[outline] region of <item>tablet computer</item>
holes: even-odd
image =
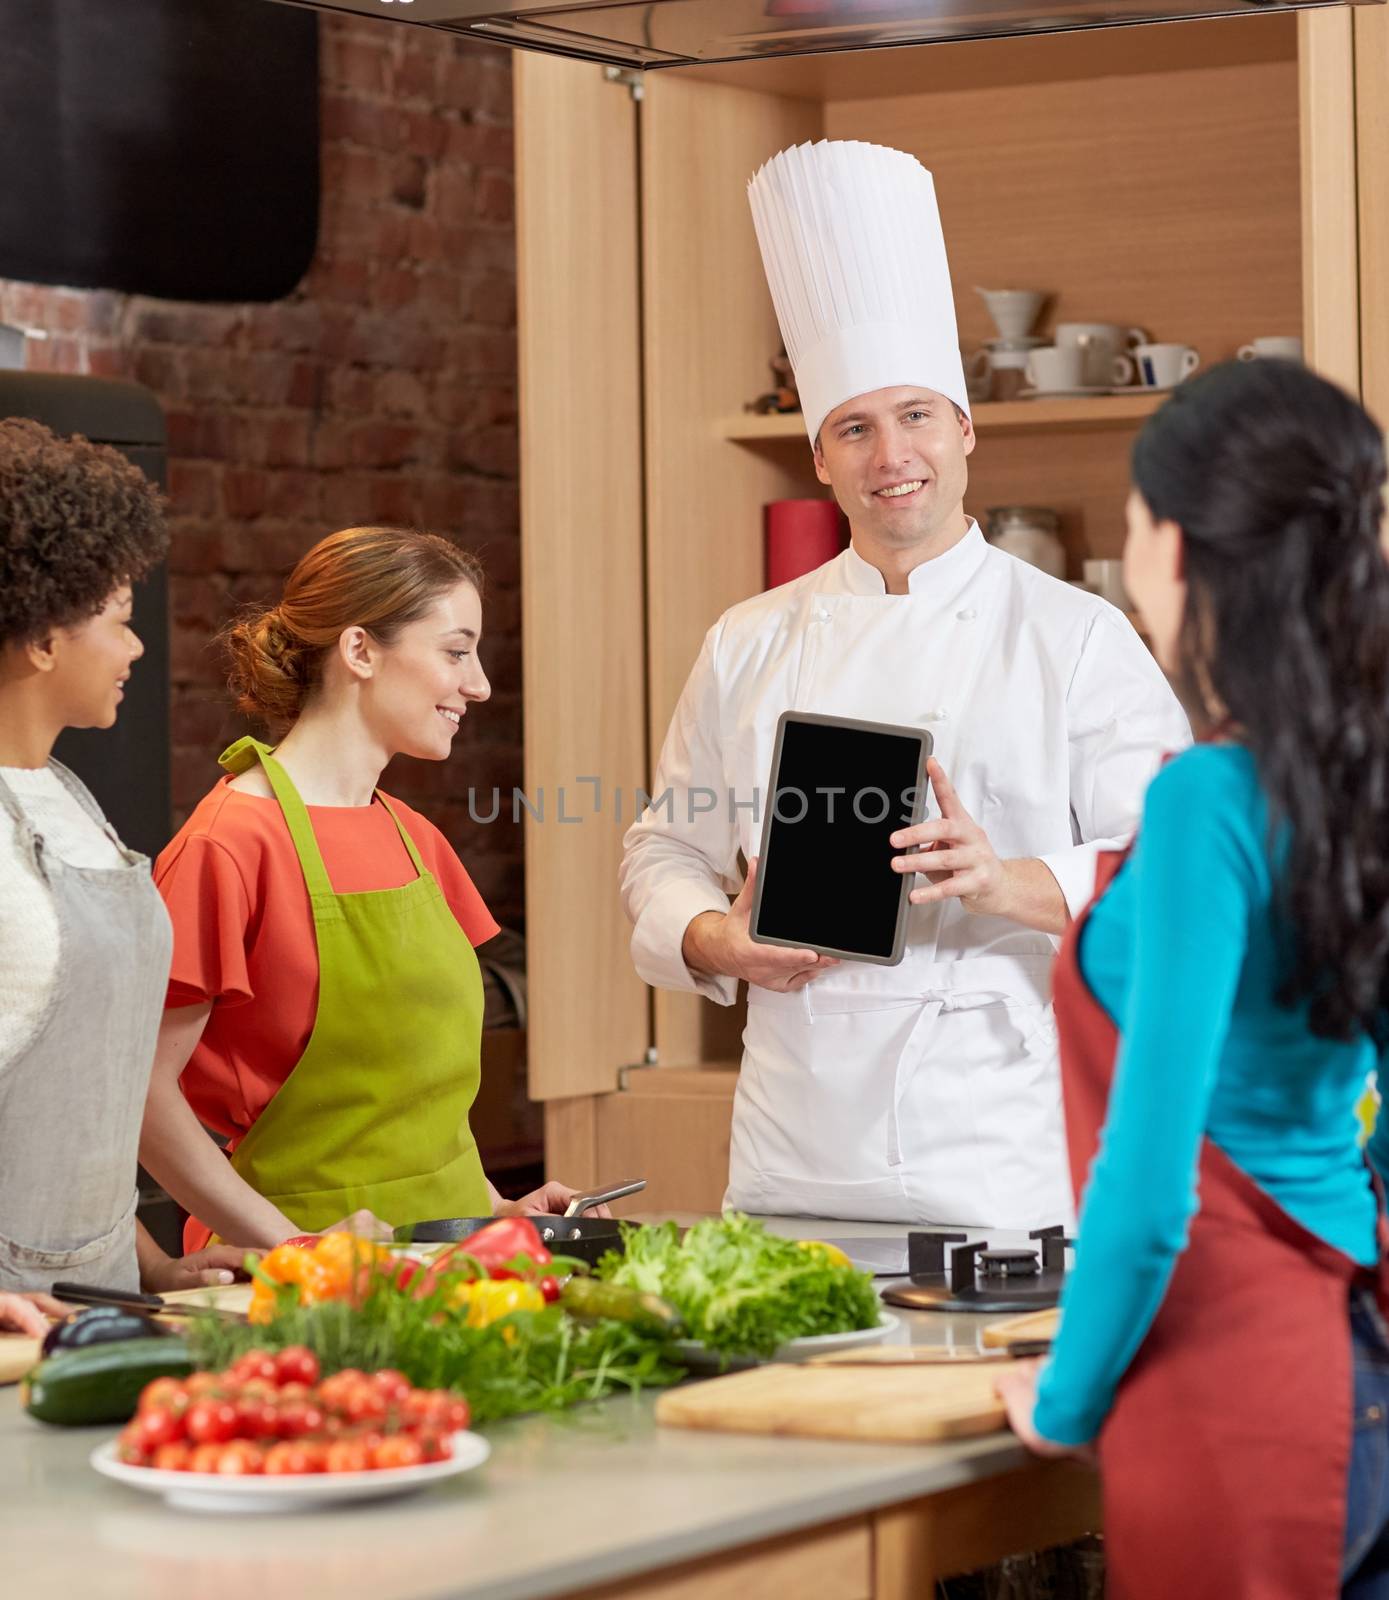
[[[932,734],[922,729],[800,712],[784,712],[779,719],[765,806],[750,936],[758,942],[806,949],[837,958],[891,965],[903,959],[912,875],[893,871],[890,834],[923,819],[927,793],[926,763],[932,751]]]

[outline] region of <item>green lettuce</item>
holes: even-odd
[[[681,1237],[674,1222],[644,1227],[623,1226],[625,1253],[608,1252],[599,1263],[596,1274],[607,1281],[663,1297],[678,1309],[692,1337],[719,1354],[768,1356],[790,1339],[878,1326],[881,1306],[870,1275],[831,1260],[824,1252],[769,1233],[764,1224],[736,1212],[698,1222]]]

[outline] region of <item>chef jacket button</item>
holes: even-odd
[[[825,607],[819,607],[816,612],[817,619],[821,621],[828,621],[830,617],[830,612]]]
[[[926,720],[942,722],[948,720],[948,711],[943,708],[937,708],[926,713]]]
[[[972,607],[964,607],[956,613],[957,620],[968,622],[976,619],[977,615],[977,611]]]

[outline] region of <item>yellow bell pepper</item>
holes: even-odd
[[[469,1327],[482,1328],[516,1311],[537,1311],[545,1308],[544,1296],[536,1285],[513,1279],[498,1280],[478,1279],[457,1284],[452,1291],[451,1302],[456,1309],[466,1310],[466,1322]]]
[[[823,1259],[827,1264],[838,1267],[852,1268],[852,1261],[840,1248],[825,1241],[813,1240],[799,1240],[798,1244],[800,1248]]]

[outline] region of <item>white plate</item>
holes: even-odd
[[[314,1509],[333,1504],[403,1495],[481,1466],[491,1451],[487,1441],[475,1433],[464,1431],[453,1434],[453,1455],[448,1461],[374,1471],[274,1476],[223,1477],[215,1474],[171,1471],[128,1464],[116,1459],[117,1440],[98,1446],[89,1459],[96,1471],[129,1487],[164,1497],[171,1506],[204,1512],[261,1513]]]
[[[778,1348],[768,1360],[779,1363],[794,1363],[812,1357],[884,1342],[900,1325],[900,1318],[884,1310],[876,1327],[792,1339]],[[694,1372],[720,1372],[742,1370],[762,1364],[764,1358],[747,1355],[725,1355],[708,1349],[700,1340],[679,1340],[666,1347],[674,1358]]]

